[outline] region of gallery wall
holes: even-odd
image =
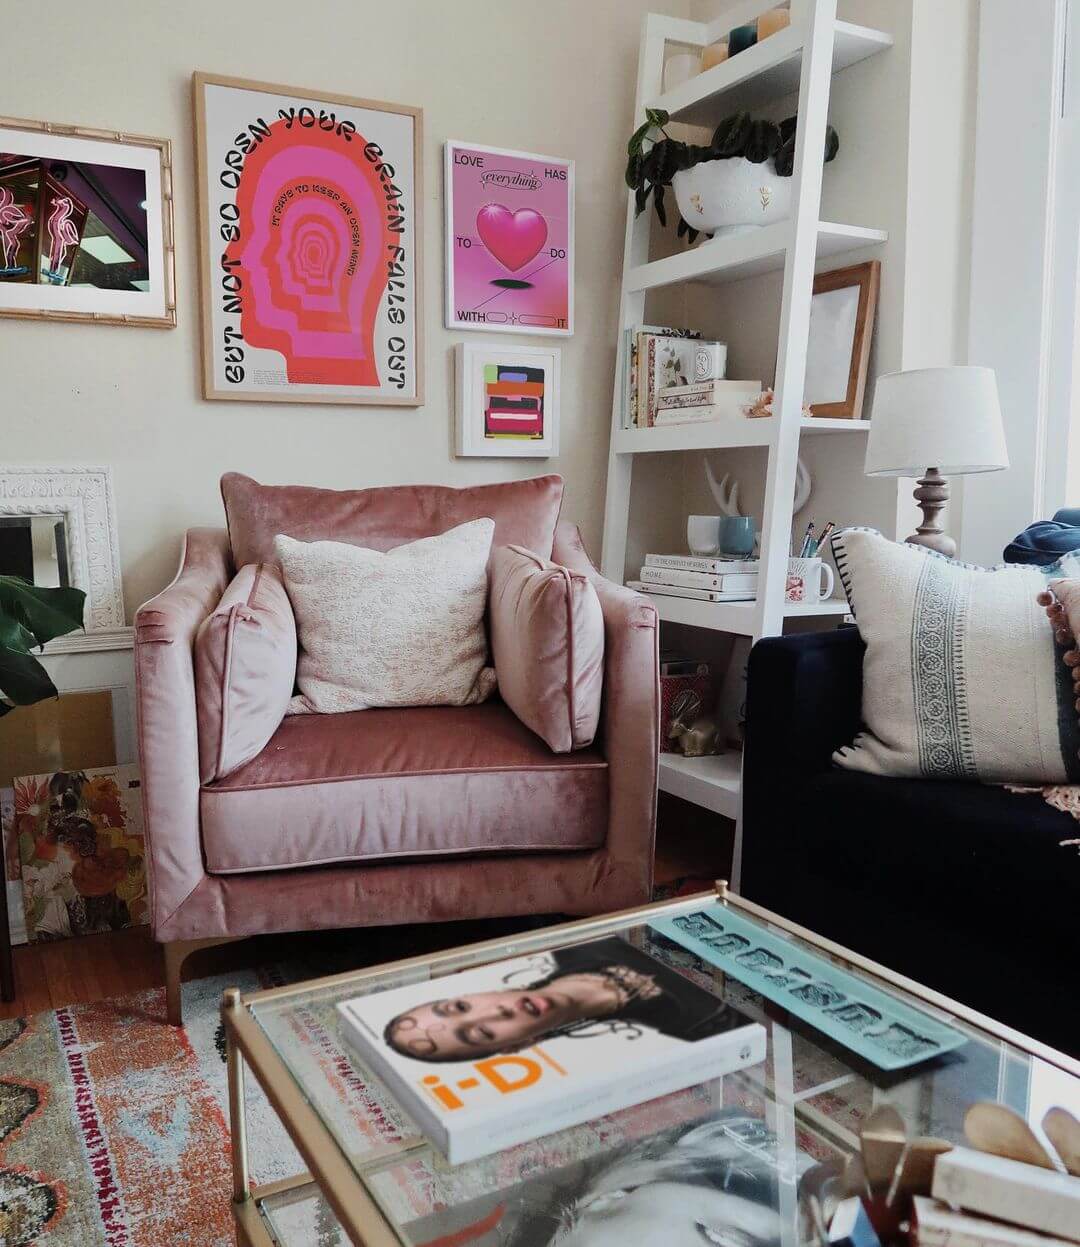
[[[690,0],[452,0],[353,1],[189,0],[184,5],[98,0],[91,20],[75,22],[63,0],[45,0],[5,12],[5,43],[32,50],[47,31],[47,72],[32,54],[9,61],[0,80],[0,114],[167,137],[173,140],[179,324],[173,331],[0,319],[0,429],[5,463],[107,463],[114,471],[127,614],[171,579],[185,527],[222,522],[217,482],[222,471],[236,468],[270,483],[304,482],[339,488],[411,482],[470,484],[559,470],[567,480],[564,514],[581,523],[589,546],[599,554],[625,204],[622,169],[632,111],[641,15],[648,10],[687,15]],[[204,401],[201,390],[191,72],[197,70],[420,106],[424,111],[425,405],[418,409]],[[455,459],[452,452],[452,344],[484,335],[443,330],[442,147],[446,138],[571,158],[576,162],[576,333],[568,341],[515,335],[513,343],[562,347],[561,455],[550,461]]]

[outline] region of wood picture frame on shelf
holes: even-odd
[[[417,407],[423,404],[423,160],[423,114],[420,108],[326,92],[195,72],[193,86],[197,147],[204,395],[207,399]]]
[[[170,140],[95,128],[0,117],[0,315],[39,320],[77,321],[172,329],[177,324],[171,144]]]
[[[880,281],[880,261],[875,260],[817,274],[814,279],[808,339],[804,399],[814,417],[858,420],[862,417]]]

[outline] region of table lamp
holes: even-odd
[[[871,476],[919,477],[914,496],[923,513],[923,521],[907,540],[952,557],[956,554],[956,543],[943,529],[939,519],[949,497],[948,476],[999,470],[1009,467],[995,373],[990,367],[954,366],[895,372],[880,376],[876,381],[864,471]]]

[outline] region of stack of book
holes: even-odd
[[[675,555],[647,554],[637,580],[628,581],[628,587],[641,592],[715,602],[754,600],[757,594],[758,560],[729,560],[707,557]]]
[[[638,329],[627,329],[624,350],[626,366],[622,380],[623,428],[643,428],[745,415],[746,408],[760,397],[760,381],[729,381],[725,379],[726,347],[718,341],[704,340],[698,331],[658,326],[644,326]]]
[[[706,381],[668,386],[657,393],[654,425],[663,426],[721,419],[725,417],[745,415],[745,409],[756,401],[761,391],[760,381],[736,381],[715,379]]]

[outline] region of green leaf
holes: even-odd
[[[825,163],[831,162],[836,156],[839,150],[839,139],[837,131],[831,125],[826,127],[825,149],[825,153],[824,157]]]
[[[711,146],[715,155],[719,158],[730,158],[743,155],[750,132],[752,123],[750,114],[743,112],[731,116],[721,121],[714,132]]]
[[[29,652],[20,652],[0,645],[0,686],[7,701],[16,705],[30,705],[57,694],[56,688],[44,667]],[[7,713],[11,706],[0,710],[0,715]]]
[[[625,173],[625,179],[627,186],[631,189],[636,189],[641,183],[641,174],[643,159],[640,154],[635,154],[629,157]]]
[[[666,110],[646,108],[646,115],[649,125],[659,128],[661,128],[667,124],[670,118],[669,114]]]
[[[777,126],[769,121],[759,120],[751,123],[744,154],[747,160],[756,164],[764,163],[778,151],[781,145],[780,132]]]
[[[650,123],[646,122],[635,131],[629,140],[627,149],[628,155],[632,156],[641,153],[644,140],[651,127]]]
[[[0,617],[17,620],[32,635],[37,646],[82,627],[85,592],[72,588],[45,588],[32,585],[19,577],[0,574]]]
[[[786,141],[776,154],[774,163],[777,175],[783,177],[791,177],[793,172],[795,151],[795,137],[793,133],[790,138]]]
[[[663,184],[655,184],[653,197],[654,201],[654,206],[658,218],[662,226],[666,227],[667,221],[664,199],[665,192]]]
[[[0,717],[10,712],[12,705],[29,705],[56,694],[56,688],[45,669],[30,652],[33,646],[42,646],[48,641],[71,632],[82,625],[85,593],[78,589],[37,587],[18,577],[0,574],[0,694]]]

